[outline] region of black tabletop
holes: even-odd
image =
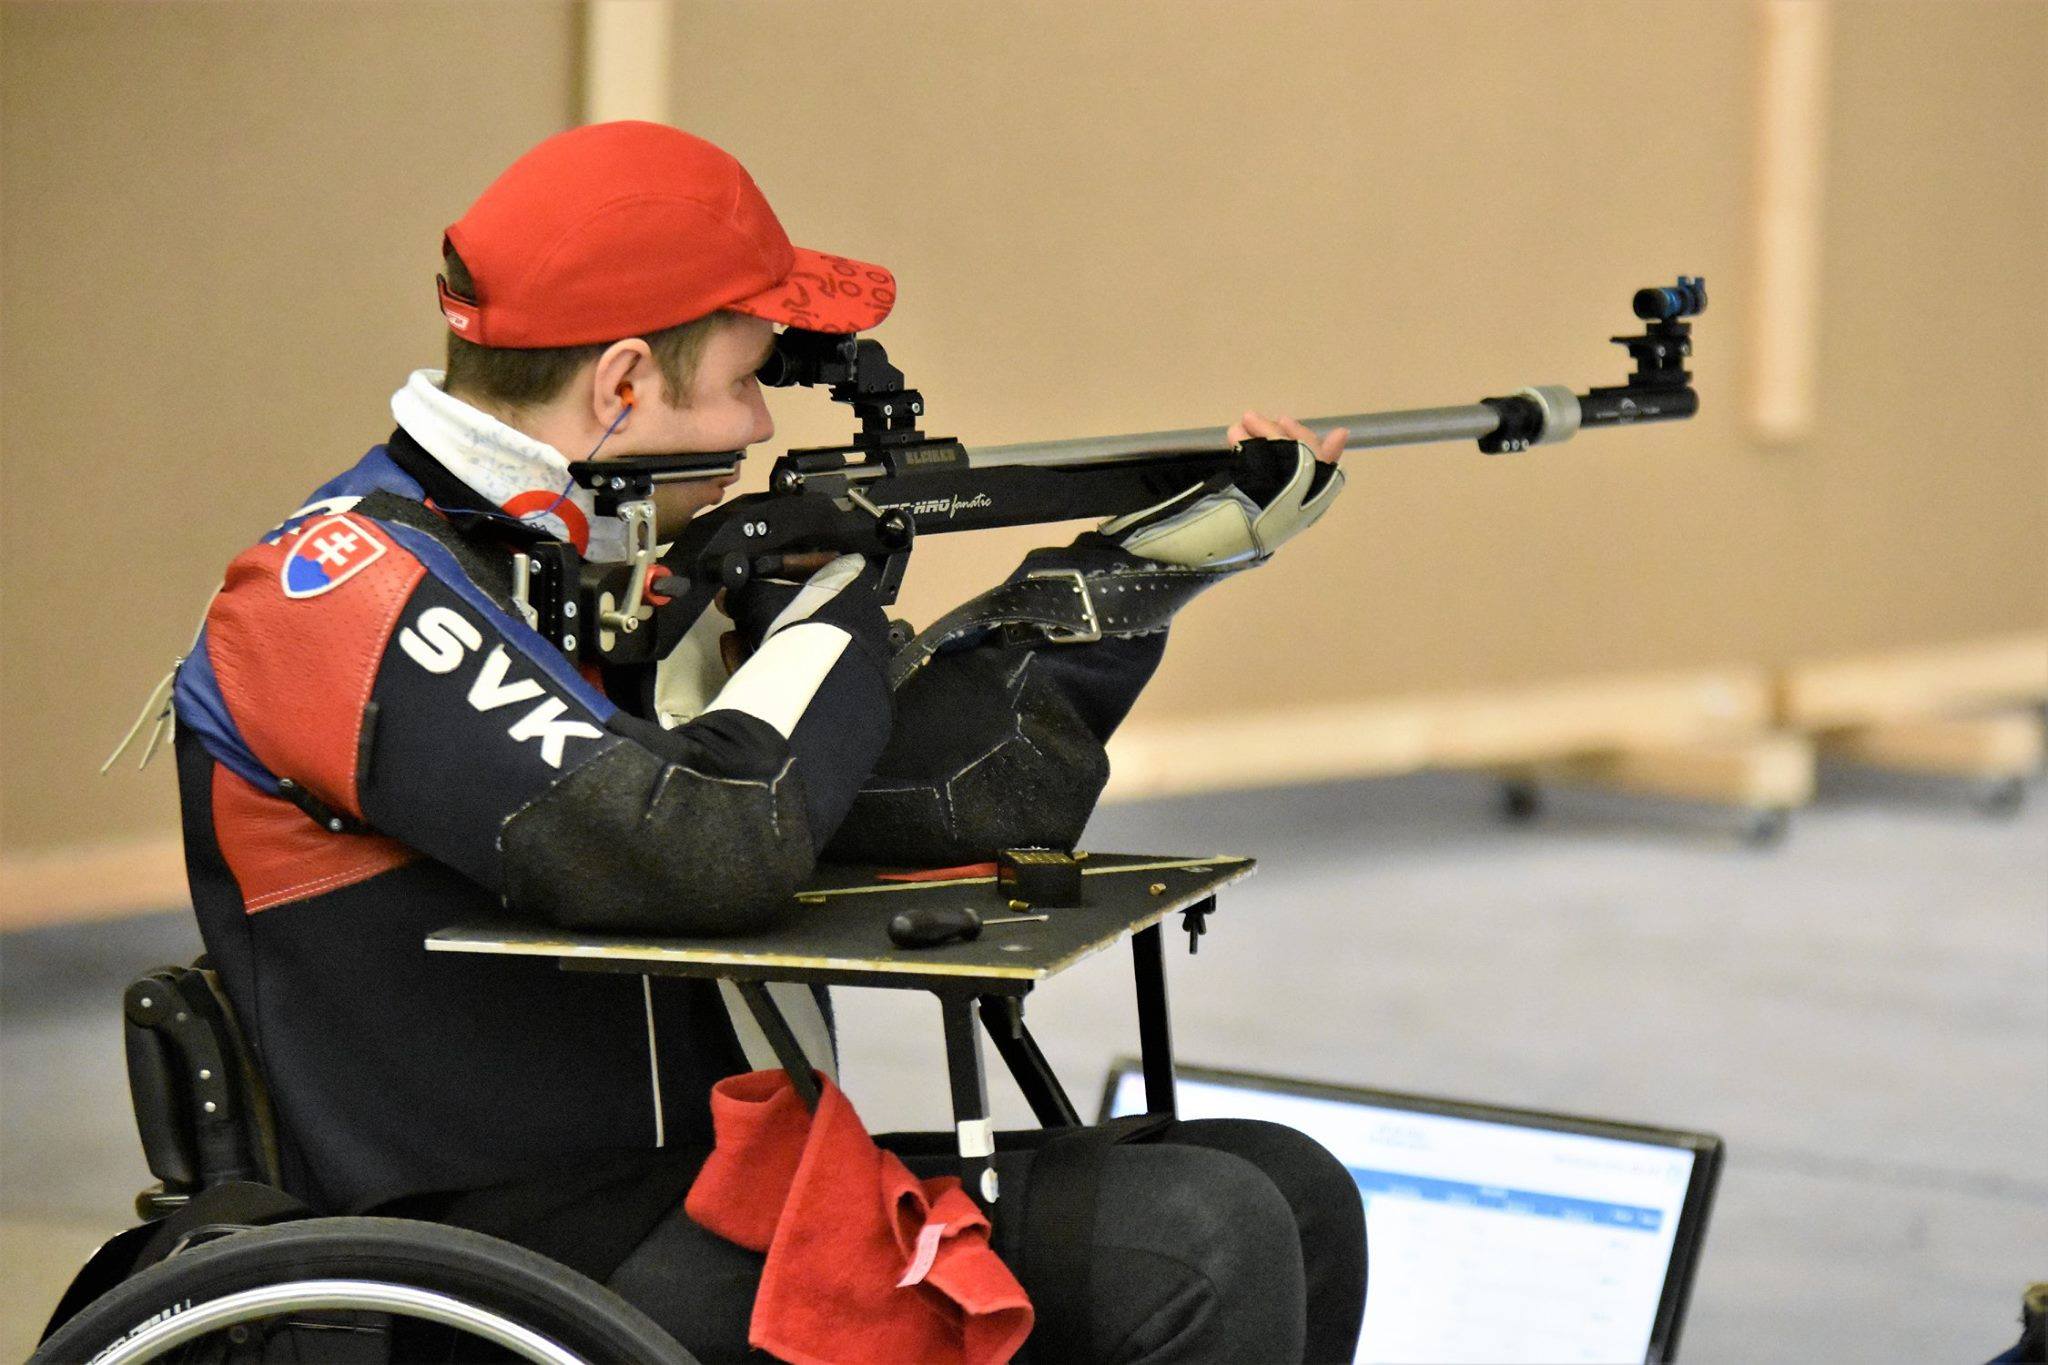
[[[1188,857],[1095,853],[1084,857],[1080,905],[1014,910],[992,874],[920,881],[885,880],[879,869],[824,865],[798,895],[799,911],[772,929],[757,934],[717,938],[663,938],[644,935],[576,934],[549,926],[453,926],[428,936],[429,950],[555,957],[566,967],[685,976],[818,981],[830,983],[941,989],[950,984],[1019,992],[1165,917],[1209,899],[1218,889],[1250,874],[1256,864],[1242,856]],[[986,925],[977,941],[906,950],[891,943],[886,928],[892,916],[915,905],[972,906],[985,920],[1023,913],[1047,915],[1044,921]]]

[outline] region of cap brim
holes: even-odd
[[[728,309],[794,327],[833,334],[848,334],[871,329],[887,317],[895,301],[896,287],[893,273],[878,265],[796,247],[794,268],[783,281],[763,292],[726,305]]]

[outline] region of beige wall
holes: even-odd
[[[388,397],[410,367],[431,361],[443,330],[432,296],[440,232],[502,163],[570,120],[577,55],[572,5],[0,5],[4,33],[4,253],[0,276],[0,499],[8,532],[0,541],[5,777],[0,793],[0,838],[9,852],[175,830],[169,764],[104,780],[93,772],[172,659],[184,650],[227,558],[389,430]]]
[[[1754,663],[2040,627],[2048,618],[2041,294],[2048,8],[2037,4],[1842,5],[1831,56],[1818,431],[1793,447],[1761,447],[1744,434],[1741,349],[1751,318],[1757,14],[1751,7],[1501,3],[893,6],[682,5],[675,26],[673,118],[744,159],[798,241],[892,265],[902,302],[879,336],[929,401],[932,428],[978,443],[1223,422],[1248,403],[1306,414],[1463,402],[1528,383],[1616,383],[1633,288],[1703,272],[1714,300],[1698,331],[1699,420],[1492,460],[1453,446],[1352,456],[1352,488],[1318,533],[1189,613],[1139,721],[1641,670]],[[438,231],[502,164],[576,108],[574,13],[568,5],[69,6],[4,7],[3,413],[5,781],[0,832],[10,853],[173,829],[167,772],[102,782],[91,771],[188,633],[226,557],[387,429],[387,393],[439,344],[430,288]],[[905,602],[919,619],[1006,569],[1023,536],[923,545]],[[777,396],[784,439],[839,440],[847,424],[819,395]]]

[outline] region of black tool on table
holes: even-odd
[[[954,942],[969,942],[979,937],[983,919],[970,907],[920,907],[894,915],[888,923],[888,937],[897,946],[906,948],[931,947]]]
[[[954,942],[969,942],[975,940],[986,925],[1045,920],[1045,915],[1022,915],[985,918],[970,907],[921,907],[894,915],[887,926],[892,943],[904,948],[932,947]]]

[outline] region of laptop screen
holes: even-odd
[[[1185,1068],[1178,1071],[1177,1106],[1180,1118],[1245,1117],[1285,1124],[1315,1139],[1348,1167],[1364,1199],[1369,1237],[1370,1280],[1359,1362],[1644,1362],[1670,1359],[1717,1171],[1721,1144],[1709,1136],[1432,1099]],[[1145,1111],[1143,1080],[1134,1062],[1123,1062],[1111,1072],[1103,1117]]]

